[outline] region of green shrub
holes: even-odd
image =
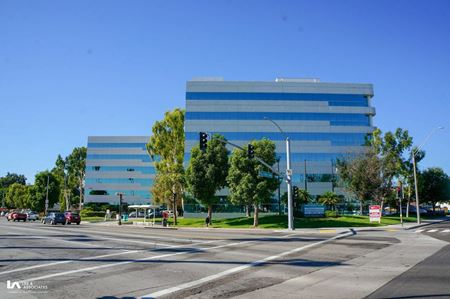
[[[338,216],[337,212],[335,211],[334,211],[329,210],[325,211],[325,217],[332,218],[337,218]]]
[[[105,217],[105,211],[93,211],[89,209],[83,209],[80,213],[81,217]]]

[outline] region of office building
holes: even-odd
[[[149,137],[145,136],[134,137],[130,136],[90,136],[88,138],[86,168],[85,189],[85,203],[93,202],[102,203],[118,204],[118,199],[117,192],[123,193],[124,202],[131,204],[149,204],[151,200],[150,188],[152,184],[155,172],[150,156],[147,152],[146,147]]]
[[[336,172],[336,159],[363,152],[366,136],[374,130],[372,119],[376,112],[372,106],[373,88],[372,84],[336,83],[323,83],[316,79],[278,79],[272,82],[228,81],[213,78],[187,81],[185,129],[186,142],[185,151],[188,160],[191,148],[198,144],[199,132],[219,133],[235,144],[246,146],[250,141],[266,138],[275,141],[280,170],[286,170],[286,155],[285,136],[291,138],[291,156],[293,175],[293,184],[306,189],[313,195],[320,195],[327,191],[343,192],[333,183]],[[273,120],[281,128],[282,132],[269,119]],[[284,183],[281,192],[287,190]]]

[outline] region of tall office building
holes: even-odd
[[[102,203],[118,204],[118,197],[115,193],[120,192],[124,194],[124,202],[131,204],[149,204],[151,200],[150,188],[152,184],[155,172],[152,162],[145,146],[150,137],[144,136],[137,137],[129,136],[116,136],[112,137],[106,136],[90,136],[88,138],[86,168],[85,189],[85,203],[93,202]]]
[[[320,195],[327,191],[343,192],[333,185],[336,159],[350,154],[361,153],[364,149],[365,137],[374,130],[372,120],[376,110],[370,105],[374,87],[370,84],[334,83],[323,83],[316,79],[278,79],[272,82],[224,81],[220,79],[200,79],[187,82],[185,129],[186,139],[185,154],[188,159],[191,148],[198,143],[199,132],[219,133],[235,144],[244,145],[253,140],[258,140],[264,137],[275,141],[280,170],[286,169],[286,155],[285,136],[291,138],[291,157],[293,173],[293,184],[305,188],[313,195]],[[270,121],[268,119],[274,120],[281,129],[283,133]],[[284,183],[282,193],[286,188]]]

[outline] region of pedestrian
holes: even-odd
[[[206,216],[205,221],[206,226],[208,227],[211,223],[211,221],[209,216],[210,215]]]

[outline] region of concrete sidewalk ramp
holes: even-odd
[[[375,251],[363,256],[347,261],[342,265],[322,269],[303,276],[288,280],[282,283],[269,287],[243,294],[237,298],[337,298],[347,299],[356,298],[364,298],[391,280],[414,266],[421,261],[437,252],[448,243],[421,234],[405,231],[397,233],[395,237],[399,239],[400,243]]]

